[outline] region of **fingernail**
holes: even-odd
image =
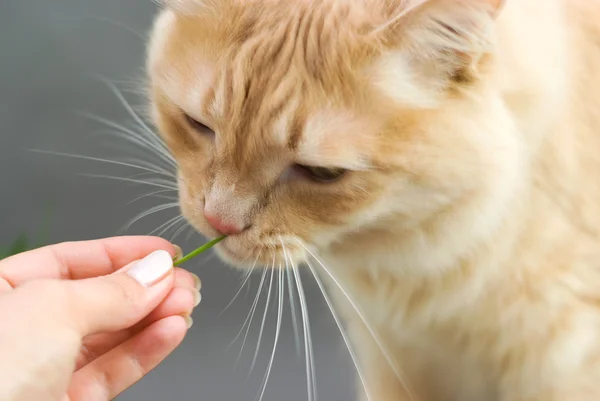
[[[170,254],[166,251],[160,250],[152,253],[136,263],[127,273],[139,283],[146,287],[152,286],[163,279],[173,268],[173,261]]]
[[[183,253],[182,248],[177,245],[173,244],[174,249],[175,247],[176,252],[175,256],[173,259],[173,260],[177,260],[182,258],[183,257]]]
[[[200,278],[196,275],[192,273],[190,273],[194,281],[194,288],[198,291],[200,291],[202,287],[202,282]]]
[[[194,302],[193,308],[197,307],[200,304],[201,300],[201,293],[198,291],[194,289],[190,288],[187,289],[192,293]]]
[[[185,319],[187,326],[188,329],[192,327],[193,323],[193,319],[188,315],[183,315],[181,316]]]

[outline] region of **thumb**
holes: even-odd
[[[152,253],[140,261],[135,262],[111,275],[70,282],[66,283],[68,287],[68,293],[71,312],[71,318],[82,336],[88,335],[100,332],[115,331],[127,328],[135,324],[155,309],[168,294],[174,285],[173,262],[171,255],[167,251],[161,250]]]

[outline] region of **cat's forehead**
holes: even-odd
[[[325,7],[304,8],[305,13],[294,13],[295,7],[287,6],[276,11],[279,19],[275,21],[257,17],[255,13],[243,13],[232,19],[238,23],[235,29],[226,29],[226,35],[215,20],[214,27],[199,23],[196,18],[183,18],[172,12],[165,12],[157,22],[150,57],[155,83],[171,102],[190,115],[215,125],[230,140],[229,144],[234,152],[247,152],[251,141],[292,149],[306,164],[323,164],[351,168],[361,168],[366,166],[364,133],[369,131],[364,120],[344,107],[343,91],[349,89],[353,80],[345,69],[351,62],[342,58],[351,56],[339,48],[334,31],[327,21],[330,10]]]

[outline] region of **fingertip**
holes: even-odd
[[[171,255],[166,251],[162,250],[158,250],[145,257],[145,258],[137,262],[130,268],[128,270],[126,274],[133,278],[141,285],[145,287],[150,287],[161,281],[173,271],[174,267]]]
[[[173,316],[170,316],[158,321],[150,326],[153,333],[161,338],[164,343],[171,344],[176,347],[183,339],[191,326],[190,322],[192,318],[188,315],[177,315]]]
[[[175,267],[174,271],[175,275],[175,286],[179,287],[190,288],[196,288],[196,281],[193,274],[186,270],[179,267]]]

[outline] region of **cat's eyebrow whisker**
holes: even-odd
[[[153,149],[166,161],[174,167],[176,167],[175,161],[161,142],[151,140],[146,136],[131,129],[125,126],[109,120],[108,119],[85,112],[81,112],[80,115],[103,124],[108,127],[110,127],[118,131],[122,134],[127,134],[122,136],[125,138],[136,138],[140,141],[145,144],[148,149]]]
[[[272,291],[272,287],[274,274],[275,260],[275,256],[272,263],[271,270],[270,281],[263,315],[256,346],[248,376],[253,370],[255,366],[260,348],[262,338],[269,306]]]
[[[170,154],[164,145],[159,145],[149,140],[142,134],[140,134],[132,130],[125,132],[118,130],[113,131],[106,129],[99,132],[110,135],[130,143],[137,146],[136,150],[144,149],[149,151],[158,156],[158,161],[165,162],[168,168],[176,168],[177,164],[174,158]]]
[[[361,368],[356,354],[350,340],[338,315],[321,279],[320,279],[313,266],[307,261],[306,263],[316,282],[319,288],[342,337],[350,355],[368,400],[371,401],[371,395],[364,377],[364,373]]]
[[[147,136],[148,140],[164,150],[169,157],[168,151],[163,143],[158,138],[154,131],[150,127],[147,122],[142,119],[123,95],[116,85],[108,80],[104,80],[104,81],[125,108],[130,115],[143,131],[148,134]],[[174,161],[171,157],[170,159]]]
[[[147,133],[154,137],[154,132],[142,118],[135,111],[129,102],[125,98],[121,92],[114,83],[108,80],[103,80],[105,83],[111,90],[125,108],[130,115]]]
[[[404,378],[404,376],[397,365],[389,355],[389,353],[362,311],[362,310],[337,278],[309,248],[303,244],[303,242],[298,239],[296,239],[299,245],[305,249],[319,265],[348,301],[350,305],[355,311],[367,329],[396,376],[406,391],[410,401],[415,401],[414,393],[413,392]]]
[[[280,265],[277,270],[278,270],[278,276],[277,280],[278,284],[278,302],[277,319],[275,335],[273,346],[270,358],[265,375],[263,379],[262,387],[260,393],[258,397],[258,401],[262,401],[263,397],[265,393],[269,378],[271,373],[276,351],[279,339],[282,323],[283,304],[284,298],[284,288],[283,270]]]

